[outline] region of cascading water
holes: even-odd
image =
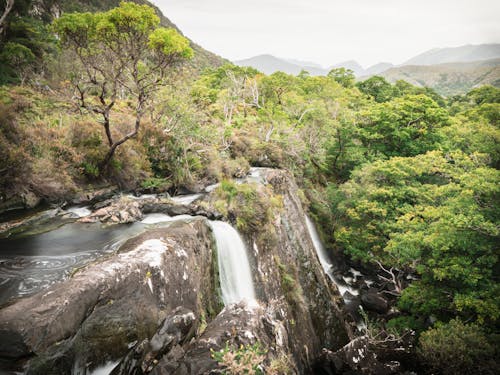
[[[321,241],[318,233],[313,223],[310,218],[306,215],[305,219],[307,228],[313,243],[315,249],[321,264],[324,271],[335,285],[336,285],[339,291],[342,296],[348,291],[352,295],[358,295],[359,293],[357,290],[341,282],[334,274],[334,267],[329,259],[325,249]]]
[[[227,305],[245,300],[251,301],[255,300],[255,295],[250,267],[245,246],[238,232],[230,224],[220,221],[211,221],[210,223],[216,240],[218,259],[218,263],[223,303]]]

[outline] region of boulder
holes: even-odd
[[[113,201],[108,205],[98,209],[87,216],[80,219],[79,221],[84,223],[97,222],[117,224],[130,223],[141,220],[143,215],[141,209],[141,205],[138,201],[126,196],[123,196],[118,199]]]
[[[160,328],[150,340],[146,339],[135,346],[111,373],[111,375],[140,375],[148,373],[154,368],[159,359],[170,352],[174,348],[179,348],[182,343],[194,335],[195,323],[196,319],[193,312],[182,307],[177,307],[163,322]]]
[[[384,314],[388,312],[390,307],[386,299],[380,295],[376,289],[371,288],[366,291],[362,290],[361,297],[361,301],[363,306],[368,310],[376,312],[380,314]]]
[[[197,219],[189,223],[177,222],[168,227],[151,230],[127,241],[114,256],[100,259],[78,271],[69,279],[34,295],[20,300],[0,311],[0,359],[18,359],[30,356],[35,356],[30,369],[31,374],[46,373],[47,368],[55,368],[55,373],[65,373],[66,369],[58,368],[54,363],[65,357],[62,367],[74,362],[99,364],[127,354],[129,342],[140,341],[152,336],[158,330],[158,322],[179,305],[192,311],[198,316],[202,314],[208,318],[221,310],[220,298],[216,292],[219,281],[210,229],[204,219]]]
[[[199,337],[184,348],[184,354],[174,359],[165,356],[158,364],[150,374],[163,375],[169,374],[178,375],[219,373],[224,372],[225,365],[217,362],[213,353],[225,349],[234,354],[239,349],[254,351],[254,355],[260,352],[262,357],[255,360],[265,374],[272,361],[278,358],[287,358],[290,352],[291,342],[284,324],[275,305],[263,305],[254,302],[250,303],[244,302],[227,306],[213,321],[209,323],[206,329]],[[288,373],[298,373],[292,361],[289,361]],[[233,373],[231,369],[226,367],[225,373]],[[260,343],[258,347],[253,347],[256,343]]]

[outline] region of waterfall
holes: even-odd
[[[255,300],[255,295],[250,267],[245,246],[238,232],[230,225],[221,221],[211,221],[210,224],[216,239],[219,273],[223,301],[226,306],[232,303],[235,303],[245,299],[250,301]]]
[[[307,228],[315,249],[320,262],[324,271],[328,276],[332,282],[336,285],[342,297],[348,290],[351,295],[358,295],[359,291],[353,288],[346,284],[342,283],[339,279],[335,277],[334,272],[334,268],[321,241],[318,233],[313,223],[310,218],[306,214],[305,219]]]

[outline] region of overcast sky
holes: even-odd
[[[450,47],[462,45],[500,42],[500,0],[273,0],[152,0],[172,22],[176,24],[186,36],[207,49],[231,60],[241,59],[267,53],[282,57],[316,62],[325,66],[351,59],[357,60],[364,67],[382,61],[398,64],[426,50],[437,47]]]

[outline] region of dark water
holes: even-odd
[[[40,234],[5,238],[0,240],[0,306],[14,298],[32,294],[50,285],[67,277],[72,271],[101,256],[117,249],[119,245],[127,239],[144,231],[146,225],[141,223],[109,226],[105,227],[99,224],[70,223],[51,231]]]

